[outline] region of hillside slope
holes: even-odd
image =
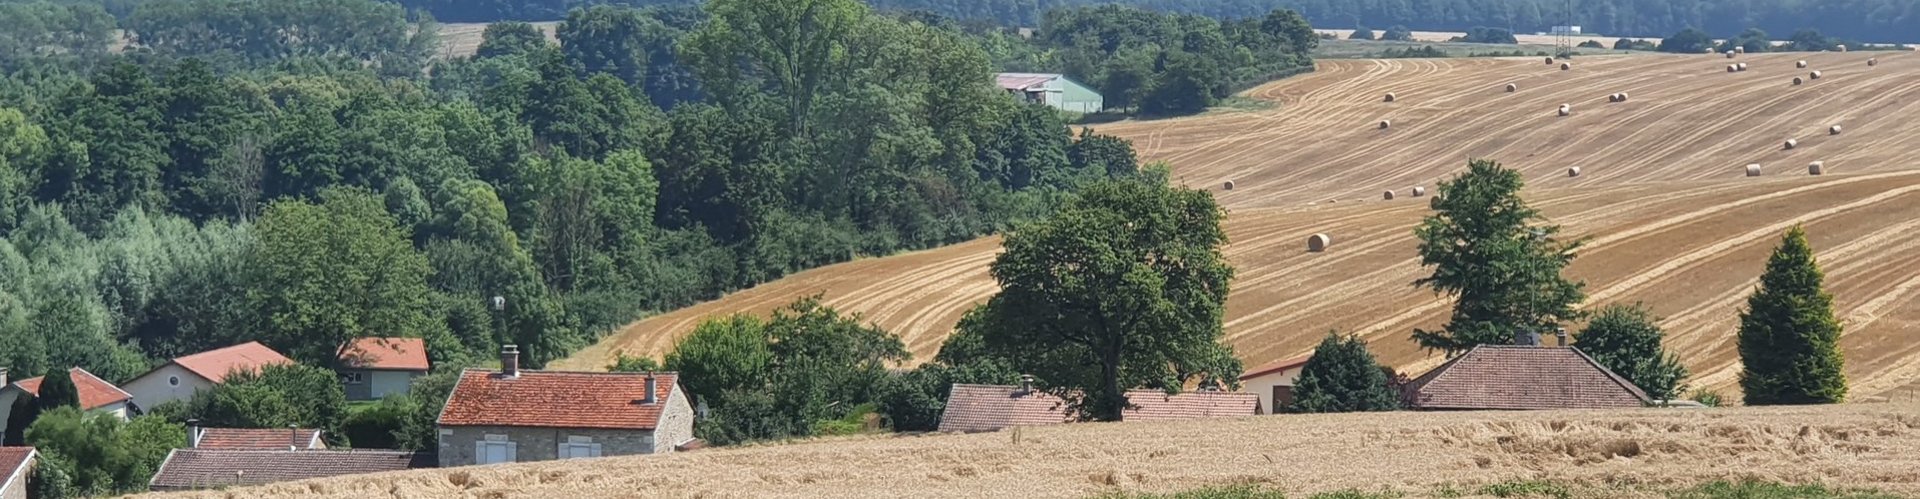
[[[1108,125],[1097,130],[1132,138],[1148,158],[1172,161],[1179,179],[1215,190],[1230,213],[1228,256],[1238,270],[1227,312],[1227,336],[1249,366],[1306,352],[1328,329],[1363,334],[1385,361],[1414,372],[1438,362],[1407,340],[1412,328],[1442,325],[1448,303],[1409,284],[1421,275],[1411,229],[1428,210],[1406,190],[1459,171],[1468,157],[1493,157],[1528,174],[1528,197],[1572,236],[1591,238],[1569,273],[1587,281],[1592,304],[1641,301],[1653,306],[1700,386],[1724,389],[1734,385],[1738,367],[1733,338],[1737,315],[1779,233],[1792,223],[1806,223],[1847,326],[1843,342],[1856,395],[1884,394],[1920,381],[1920,167],[1909,151],[1920,137],[1920,105],[1920,55],[1880,53],[1881,65],[1869,69],[1862,54],[1802,54],[1827,76],[1811,85],[1792,87],[1794,55],[1749,56],[1747,73],[1725,74],[1725,58],[1648,56],[1577,60],[1574,71],[1561,72],[1536,60],[1328,61],[1318,73],[1257,88],[1250,94],[1282,103],[1274,110]],[[659,355],[703,317],[740,311],[764,312],[801,296],[822,294],[828,304],[854,312],[903,337],[918,360],[929,359],[961,314],[996,290],[985,269],[998,249],[997,239],[985,239],[919,253],[858,261],[806,272],[708,303],[640,321],[558,365],[576,369],[601,369],[616,352]],[[1305,253],[1304,239],[1325,232],[1336,241],[1327,253]],[[1768,167],[1764,178],[1745,178],[1741,167],[1755,161]],[[1825,160],[1829,175],[1809,178],[1804,164]],[[1552,110],[1564,101],[1576,105],[1573,117],[1556,118]],[[1607,104],[1606,93],[1630,92],[1627,104]],[[1797,136],[1801,147],[1787,152],[1778,143]],[[1564,167],[1581,165],[1584,175],[1567,179]],[[1824,134],[1834,122],[1847,128],[1841,136]],[[1379,200],[1385,189],[1398,190],[1397,201]],[[1393,119],[1392,130],[1377,130],[1377,119]],[[1511,95],[1500,88],[1511,80],[1522,88]],[[1238,186],[1221,192],[1217,183],[1231,178]],[[1387,91],[1397,92],[1398,103],[1380,102]]]
[[[1753,479],[1874,488],[1908,497],[1920,492],[1920,405],[1853,404],[1833,406],[1691,410],[1551,411],[1526,413],[1480,412],[1265,416],[1166,423],[1087,423],[978,434],[848,438],[666,455],[413,471],[322,479],[229,490],[156,496],[222,498],[532,497],[536,498],[721,497],[1090,497],[1113,490],[1167,491],[1238,482],[1260,483],[1284,489],[1293,497],[1340,489],[1391,490],[1426,498],[1440,487],[1472,491],[1483,485],[1518,480],[1549,480],[1611,489],[1575,497],[1662,496],[1635,493],[1634,487],[1684,487],[1707,481]]]

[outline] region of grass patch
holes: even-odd
[[[1820,484],[1794,485],[1749,480],[1738,482],[1719,481],[1700,485],[1692,488],[1671,492],[1666,495],[1673,499],[1894,499],[1900,497],[1867,489],[1832,489]]]
[[[1138,493],[1115,493],[1097,496],[1102,499],[1285,499],[1285,495],[1281,491],[1253,484],[1239,484],[1224,486],[1213,486],[1166,494]]]
[[[1258,111],[1276,108],[1277,103],[1273,101],[1250,98],[1238,95],[1222,99],[1208,111]]]
[[[1504,482],[1486,485],[1481,488],[1479,494],[1502,498],[1544,498],[1567,499],[1572,496],[1571,490],[1565,485],[1554,482],[1534,480]]]

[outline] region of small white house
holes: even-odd
[[[358,338],[342,348],[338,373],[348,400],[356,401],[381,399],[389,395],[404,394],[410,390],[413,379],[427,374],[430,364],[424,340],[420,338]]]
[[[263,366],[273,364],[293,364],[292,360],[258,342],[242,344],[177,358],[126,383],[123,389],[131,394],[134,407],[143,411],[148,410],[170,401],[187,401],[196,393],[222,383],[230,372],[256,372]]]
[[[82,410],[97,414],[109,414],[124,421],[129,418],[131,397],[128,393],[83,369],[76,367],[70,369],[69,373],[77,392]],[[11,418],[11,411],[15,401],[22,396],[37,397],[45,376],[21,380],[0,388],[0,431],[4,431]],[[5,383],[4,370],[0,370],[0,383]]]
[[[1285,359],[1247,370],[1239,379],[1242,385],[1242,391],[1259,395],[1261,411],[1265,414],[1275,414],[1293,401],[1293,388],[1305,365],[1311,357],[1311,355]]]

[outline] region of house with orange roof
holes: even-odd
[[[1293,402],[1293,388],[1308,361],[1311,359],[1311,354],[1297,357],[1283,359],[1246,370],[1239,378],[1243,391],[1258,395],[1263,414],[1278,414]]]
[[[236,372],[257,372],[262,366],[278,364],[293,364],[292,360],[258,342],[242,344],[176,358],[124,384],[125,391],[131,394],[134,407],[141,410],[150,409],[170,401],[185,401],[191,399],[195,393],[223,383],[229,374]]]
[[[348,401],[379,400],[389,395],[407,393],[414,378],[427,374],[430,365],[424,340],[419,338],[359,338],[341,347],[338,371]]]
[[[76,389],[82,410],[98,414],[108,414],[123,420],[130,418],[130,396],[127,392],[81,368],[75,367],[68,370]],[[14,401],[22,396],[31,397],[38,396],[44,376],[17,381],[0,388],[0,431],[4,431],[10,419]],[[4,370],[0,370],[0,383],[5,383]]]
[[[469,369],[463,372],[438,417],[438,461],[442,467],[674,452],[695,442],[692,429],[694,413],[687,396],[677,383],[677,372],[624,373],[519,370],[518,347],[509,344],[502,349],[500,370]]]

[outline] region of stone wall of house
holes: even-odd
[[[690,397],[676,384],[670,393],[655,431],[658,447],[654,452],[665,453],[675,452],[674,446],[693,440],[693,424],[695,413],[689,401]]]
[[[487,435],[502,435],[515,444],[515,462],[524,462],[554,460],[558,458],[560,444],[567,441],[570,436],[591,437],[593,443],[601,444],[601,456],[644,454],[655,452],[655,440],[653,431],[514,427],[443,427],[439,429],[438,459],[441,467],[463,466],[477,464],[477,443],[486,440]]]

